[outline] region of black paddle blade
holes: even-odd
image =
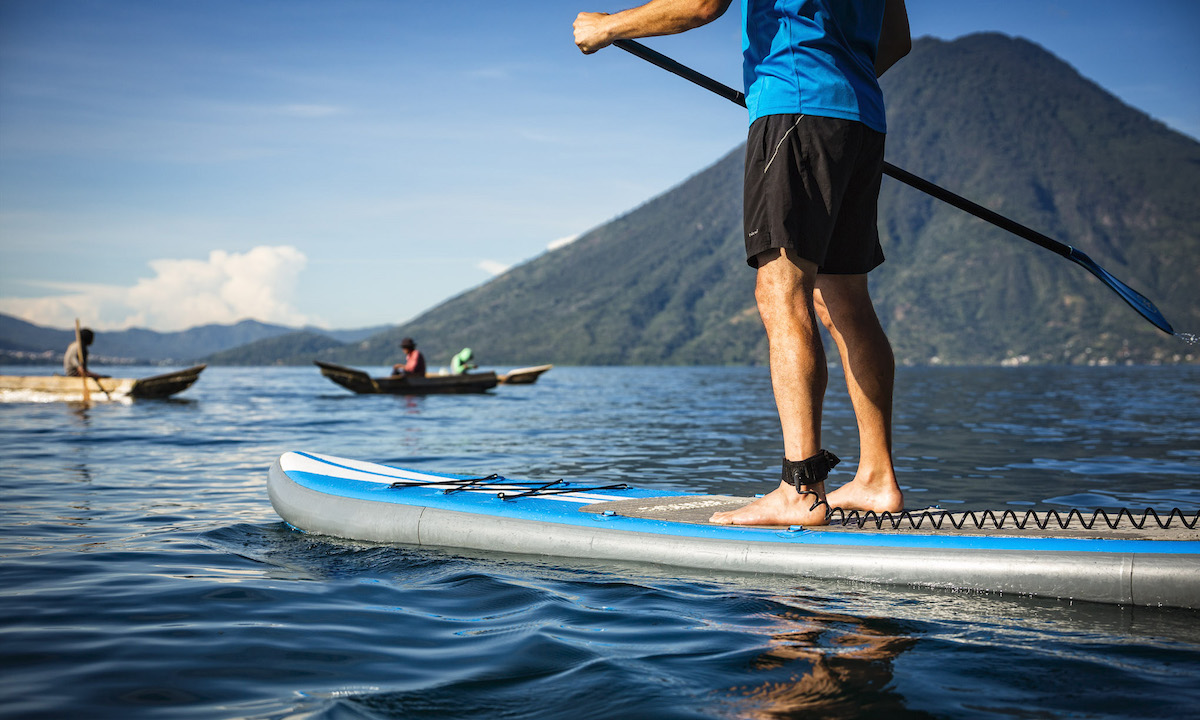
[[[1155,326],[1168,334],[1174,336],[1175,332],[1170,324],[1152,302],[1122,282],[1096,263],[1084,253],[1074,248],[1070,248],[1070,252],[1066,257],[1085,268],[1114,291],[1136,311]]]

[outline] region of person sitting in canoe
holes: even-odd
[[[477,369],[477,365],[473,360],[473,351],[469,348],[464,348],[452,358],[452,373],[456,375],[467,373],[470,369]]]
[[[393,375],[411,375],[417,377],[425,377],[426,373],[426,363],[422,353],[416,349],[416,345],[414,341],[411,337],[406,337],[401,340],[400,346],[404,352],[406,357],[405,362],[394,364],[393,369]]]
[[[98,374],[88,370],[88,348],[94,340],[94,332],[87,327],[79,331],[79,340],[71,343],[65,352],[63,358],[63,375],[75,377],[107,378],[111,376]]]

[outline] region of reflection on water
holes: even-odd
[[[885,618],[866,618],[820,611],[804,613],[790,609],[775,616],[775,626],[770,629],[770,648],[755,659],[754,670],[788,670],[798,677],[787,681],[774,681],[755,687],[737,688],[745,697],[747,706],[740,716],[752,718],[815,717],[847,717],[880,713],[887,717],[911,717],[903,698],[892,689],[894,660],[918,642],[899,623]]]

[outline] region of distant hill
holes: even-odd
[[[1101,265],[1154,301],[1180,331],[1200,329],[1200,221],[1200,144],[1124,104],[1037,45],[998,34],[980,34],[949,42],[925,38],[883,79],[889,107],[888,160],[1090,254]],[[414,336],[432,359],[444,357],[467,345],[486,363],[673,364],[765,363],[766,343],[752,298],[753,272],[744,265],[741,235],[741,151],[740,147],[679,186],[554,252],[549,252],[362,344],[327,352],[333,361],[374,365],[394,361],[400,336]],[[871,277],[880,313],[902,363],[981,363],[1196,362],[1200,354],[1149,325],[1082,268],[887,178],[881,195],[880,226],[888,262]],[[713,112],[732,112],[714,95]]]
[[[360,328],[341,330],[329,330],[310,327],[301,328],[302,331],[324,335],[341,343],[356,343],[367,338],[388,331],[394,326],[389,324]]]
[[[326,351],[343,347],[343,343],[327,335],[309,331],[297,331],[260,340],[207,356],[200,360],[211,365],[266,366],[264,365],[295,365],[310,364],[313,358]]]
[[[210,324],[176,332],[159,332],[142,329],[118,331],[98,331],[90,352],[97,362],[112,363],[147,363],[151,364],[186,363],[202,360],[219,364],[213,357],[223,357],[222,353],[269,339],[296,334],[298,329],[245,320],[233,325]],[[74,329],[57,329],[38,326],[11,316],[0,314],[0,363],[58,362],[66,348],[74,339]],[[320,335],[326,338],[323,347],[358,341],[386,330],[391,326],[378,326],[354,330],[331,331],[304,329],[303,335]],[[314,347],[311,339],[297,339],[298,345],[293,352],[298,354]],[[284,351],[289,342],[285,340],[271,347]],[[271,357],[265,364],[275,364],[280,359]],[[239,359],[232,364],[248,364]],[[244,357],[235,353],[230,358]]]

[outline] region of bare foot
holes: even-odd
[[[883,481],[857,478],[827,494],[827,500],[831,508],[836,508],[848,511],[855,510],[862,512],[873,511],[877,513],[889,512],[897,513],[903,510],[903,494],[893,477]]]
[[[806,525],[811,526],[827,524],[826,504],[818,501],[824,499],[823,482],[809,487],[813,491],[802,494],[790,485],[781,482],[779,487],[771,492],[736,510],[714,513],[709,520],[713,523],[727,525]]]

